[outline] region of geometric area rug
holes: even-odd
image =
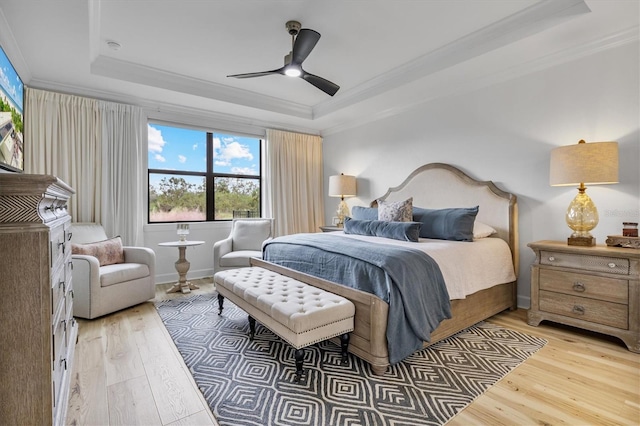
[[[218,315],[216,293],[155,302],[157,310],[220,426],[256,425],[443,425],[494,384],[546,344],[545,340],[483,322],[418,352],[390,368],[383,376],[373,375],[368,363],[350,354],[347,366],[340,364],[340,348],[329,341],[306,347],[304,365],[307,378],[295,383],[294,349],[257,322],[255,339],[250,342],[247,315],[226,299],[222,316]]]

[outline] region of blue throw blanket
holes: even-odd
[[[403,247],[371,243],[327,233],[323,234],[298,234],[274,238],[264,245],[264,260],[337,283],[374,294],[389,304],[389,315],[386,334],[387,338],[390,363],[397,363],[422,347],[422,341],[430,341],[430,334],[443,320],[451,317],[449,296],[440,270],[436,262],[424,252]]]

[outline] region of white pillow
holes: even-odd
[[[377,200],[378,206],[378,220],[385,221],[411,222],[413,217],[412,196],[406,200],[398,202],[388,202],[380,200]]]
[[[479,239],[491,236],[497,232],[495,229],[488,225],[483,223],[476,220],[474,223],[473,234],[473,239]]]

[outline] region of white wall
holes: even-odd
[[[500,188],[517,195],[519,210],[520,266],[518,284],[519,306],[529,307],[530,266],[534,259],[533,253],[525,244],[541,239],[566,240],[570,232],[564,221],[564,212],[577,191],[572,187],[549,187],[549,155],[553,147],[576,143],[581,139],[588,141],[618,141],[620,156],[620,183],[616,185],[592,186],[587,191],[600,211],[600,223],[592,232],[599,244],[604,244],[607,235],[620,235],[623,221],[638,222],[640,214],[639,47],[636,42],[475,91],[425,103],[408,112],[357,128],[325,136],[323,144],[325,189],[330,175],[341,173],[357,175],[358,197],[347,200],[349,205],[366,205],[389,188],[400,184],[407,175],[422,164],[440,162],[455,165],[476,179],[494,181]],[[336,198],[325,199],[327,224],[335,216]]]

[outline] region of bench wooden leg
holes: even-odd
[[[348,360],[348,348],[350,339],[350,335],[349,333],[345,333],[340,337],[341,347],[341,362],[343,365],[347,364]]]
[[[255,334],[255,326],[256,322],[254,318],[250,316],[248,316],[249,325],[250,329],[250,341],[253,341]]]
[[[295,381],[298,382],[304,373],[303,365],[304,357],[304,350],[302,349],[296,349],[295,352],[295,356],[296,374]]]
[[[221,315],[223,308],[224,296],[223,296],[219,294],[217,296],[218,301],[218,305],[219,311],[218,315]]]

